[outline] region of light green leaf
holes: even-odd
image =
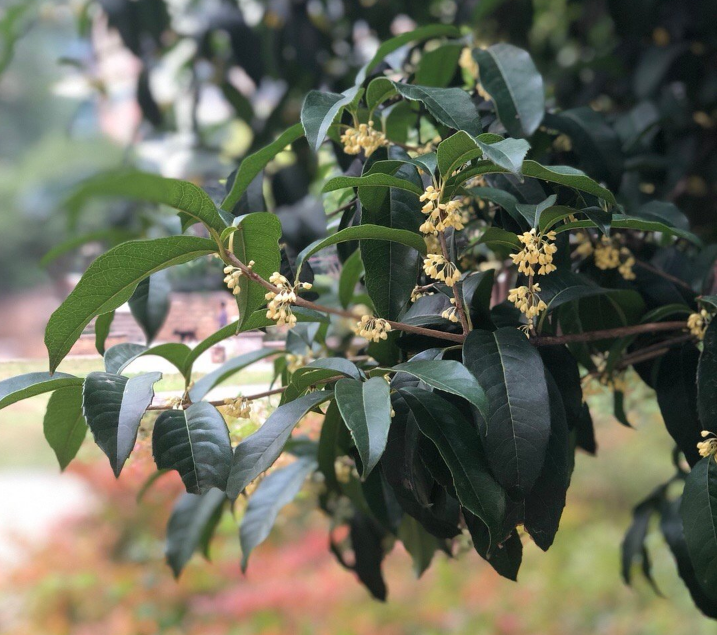
[[[82,411],[82,388],[78,384],[57,389],[50,397],[43,423],[44,436],[57,457],[61,470],[65,469],[74,458],[82,444],[86,435],[87,427]]]
[[[425,51],[422,55],[418,63],[415,74],[415,83],[422,86],[445,87],[450,83],[455,73],[460,56],[463,49],[463,45],[458,43],[448,43],[430,51]]]
[[[56,373],[52,375],[45,372],[34,372],[13,377],[0,382],[0,409],[33,396],[56,390],[60,388],[75,386],[82,386],[83,379],[64,373]]]
[[[356,287],[364,271],[364,266],[361,257],[361,252],[357,248],[343,264],[339,280],[339,300],[344,308],[348,308],[353,298]]]
[[[313,149],[318,151],[327,134],[329,128],[342,108],[350,104],[358,95],[361,86],[356,85],[339,94],[323,92],[314,90],[308,93],[303,103],[301,111],[301,121],[307,140]]]
[[[418,195],[423,194],[423,189],[408,180],[396,177],[392,175],[383,173],[371,173],[361,176],[354,177],[348,176],[340,176],[330,179],[324,186],[322,192],[326,193],[342,189],[357,187],[391,187],[406,190]]]
[[[216,252],[216,244],[212,240],[189,236],[173,236],[151,240],[132,241],[119,245],[98,258],[92,263],[69,296],[51,316],[45,332],[45,342],[50,358],[50,370],[54,371],[94,316],[112,311],[128,301],[138,283],[147,276],[170,266],[183,263]]]

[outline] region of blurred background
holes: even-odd
[[[588,140],[573,130],[554,150],[562,162],[585,169],[615,190],[626,205],[654,198],[676,202],[705,241],[714,243],[717,214],[717,2],[710,0],[239,0],[0,0],[0,379],[45,368],[43,324],[96,255],[124,239],[179,233],[179,224],[172,212],[129,202],[84,197],[80,182],[99,171],[130,166],[200,183],[217,201],[223,197],[226,179],[243,159],[297,120],[304,94],[313,87],[341,92],[383,39],[423,24],[440,22],[460,24],[480,42],[508,41],[528,49],[545,78],[550,110],[567,110],[598,133]],[[246,577],[240,574],[235,521],[225,514],[208,564],[197,556],[177,583],[163,561],[165,523],[182,483],[168,474],[138,499],[138,493],[155,467],[144,445],[116,482],[104,456],[88,442],[63,476],[43,436],[44,395],[0,410],[0,632],[14,635],[200,633],[205,635],[310,633],[331,635],[525,633],[696,634],[715,630],[694,608],[658,535],[651,536],[656,581],[666,600],[638,580],[633,590],[623,586],[619,573],[619,545],[634,505],[672,474],[671,444],[648,388],[631,377],[627,411],[635,430],[616,423],[607,395],[594,394],[598,457],[579,455],[561,531],[547,555],[529,543],[518,585],[499,578],[475,553],[451,560],[440,554],[429,571],[416,581],[408,556],[397,548],[387,562],[388,604],[375,603],[327,551],[326,520],[310,510],[311,490],[281,516],[270,541],[256,552]],[[288,250],[298,250],[326,231],[327,218],[315,184],[325,166],[299,141],[271,164],[234,211],[270,208],[281,216]],[[171,290],[171,308],[156,341],[199,341],[233,318],[231,297],[222,289],[220,270],[203,262],[174,268],[165,282]],[[102,368],[91,325],[59,370],[81,375]],[[211,371],[228,356],[261,346],[262,335],[246,335],[208,351],[195,366],[200,374]],[[143,334],[126,306],[116,313],[107,344],[144,341]],[[230,391],[268,386],[273,368],[259,365],[234,377]],[[166,373],[157,390],[169,394],[183,385],[180,377],[154,360],[145,363]],[[596,138],[605,163],[581,164],[579,146]],[[319,273],[331,277],[334,262],[319,263]]]

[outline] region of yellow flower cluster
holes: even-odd
[[[435,292],[425,290],[425,287],[415,286],[411,293],[410,301],[415,302],[419,299],[423,297],[433,295]]]
[[[225,407],[224,409],[227,415],[236,418],[246,419],[250,418],[252,412],[251,407],[251,402],[245,398],[241,397],[233,399],[229,398],[224,400]]]
[[[520,286],[509,291],[508,300],[514,304],[528,319],[532,325],[533,318],[537,317],[541,312],[547,309],[546,303],[540,299],[538,294],[541,290],[540,285],[536,283],[530,288],[527,286]]]
[[[602,236],[600,242],[594,249],[594,254],[595,264],[599,269],[604,270],[618,269],[619,272],[625,280],[634,280],[636,276],[633,270],[635,263],[635,259],[629,249],[619,246],[614,239]]]
[[[701,311],[692,313],[688,318],[687,325],[692,335],[701,340],[704,338],[705,332],[708,325],[711,320],[711,316],[706,310],[702,309]]]
[[[450,322],[457,323],[460,321],[457,314],[457,310],[455,298],[451,298],[450,302],[452,306],[449,307],[441,313],[441,317],[450,321]]]
[[[240,291],[239,282],[243,272],[238,268],[228,264],[223,270],[225,274],[224,282],[234,295],[238,295]],[[252,259],[247,265],[247,269],[252,269],[255,263]]]
[[[420,201],[424,203],[422,209],[422,213],[428,216],[426,220],[419,228],[421,232],[425,234],[436,235],[440,232],[443,232],[450,227],[460,230],[464,228],[462,206],[461,201],[457,200],[453,200],[446,203],[439,203],[440,192],[432,186],[428,186],[425,192],[420,196]]]
[[[471,47],[465,47],[462,51],[459,60],[459,64],[461,68],[468,72],[471,77],[476,78],[478,75],[479,67],[473,56],[473,52]]]
[[[363,150],[367,158],[379,148],[388,145],[388,141],[383,132],[374,129],[374,122],[369,120],[368,124],[361,124],[356,128],[349,128],[342,134],[340,139],[344,147],[344,153],[352,155],[358,155]]]
[[[557,251],[557,247],[553,242],[556,238],[556,232],[550,231],[545,234],[539,232],[534,228],[517,237],[524,246],[522,250],[516,254],[511,255],[514,264],[518,264],[519,271],[525,275],[532,276],[536,274],[535,265],[539,265],[537,272],[538,275],[546,275],[556,270],[556,266],[553,263],[553,254]]]
[[[705,457],[709,457],[714,456],[717,462],[717,436],[714,432],[703,430],[700,435],[707,440],[697,443],[697,446],[700,456]]]
[[[287,325],[291,328],[296,324],[297,318],[293,313],[291,307],[296,301],[297,295],[299,289],[311,289],[312,285],[309,283],[299,283],[292,285],[287,278],[278,272],[274,272],[271,276],[269,281],[276,286],[280,290],[277,292],[270,291],[264,296],[268,301],[266,317],[277,322],[278,326]]]
[[[354,328],[354,332],[358,335],[370,341],[377,342],[387,339],[388,335],[392,328],[388,321],[384,319],[368,315],[364,315]]]
[[[461,274],[455,265],[440,254],[428,254],[424,261],[423,267],[425,274],[434,279],[445,282],[446,286],[453,287],[456,282],[460,280]]]

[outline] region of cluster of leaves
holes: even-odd
[[[526,534],[544,551],[553,544],[565,503],[577,447],[594,454],[596,440],[582,388],[596,380],[614,390],[616,418],[628,426],[623,406],[623,374],[632,367],[655,392],[668,430],[677,445],[678,480],[686,480],[682,504],[665,487],[640,508],[625,545],[626,578],[635,559],[650,573],[644,538],[651,510],[663,509],[663,526],[681,575],[704,613],[715,615],[717,462],[697,452],[703,430],[717,432],[714,392],[716,298],[708,295],[714,257],[689,230],[686,219],[673,204],[654,201],[638,207],[620,205],[611,191],[576,168],[554,165],[542,139],[549,136],[543,82],[527,52],[507,44],[474,49],[458,29],[438,24],[387,40],[343,93],[309,92],[298,123],[241,163],[220,206],[194,184],[135,172],[96,177],[82,191],[165,204],[179,210],[185,235],[124,242],[98,258],[50,320],[46,332],[51,374],[35,373],[0,382],[0,407],[52,390],[46,421],[47,436],[63,466],[73,459],[88,426],[118,476],[133,449],[142,418],[149,408],[162,411],[153,426],[152,447],[158,470],[178,470],[188,492],[178,503],[169,524],[168,559],[177,576],[194,551],[205,550],[221,513],[230,505],[245,506],[240,531],[244,560],[267,537],[280,509],[294,498],[308,475],[324,483],[318,506],[331,518],[331,551],[380,599],[387,597],[380,564],[396,540],[401,540],[422,573],[438,550],[451,554],[459,536],[469,536],[477,552],[504,577],[517,578]],[[237,271],[239,319],[191,349],[183,344],[103,346],[113,311],[128,301],[151,341],[162,315],[162,270],[214,254],[230,272]],[[335,231],[292,256],[280,247],[283,226],[275,213],[245,211],[238,204],[275,155],[304,137],[329,165],[323,191],[335,209]],[[284,350],[265,350],[237,357],[193,384],[192,367],[200,354],[234,333],[274,326],[263,305],[280,290],[271,282],[280,271],[291,283],[313,279],[310,258],[333,247],[342,265],[338,281],[316,276],[312,294],[291,298],[298,323],[287,335]],[[258,430],[233,446],[221,405],[207,400],[208,391],[234,373],[273,354],[281,403]],[[165,358],[186,378],[186,389],[177,408],[152,403],[158,374],[124,375],[131,361],[148,354]],[[54,371],[93,318],[106,370],[83,379]],[[535,235],[555,246],[548,274],[518,274],[508,256],[524,250]],[[460,221],[434,234],[419,230],[427,212],[422,199],[436,191],[436,205],[459,202]],[[541,307],[528,321],[507,297],[510,285],[540,296]],[[370,129],[380,142],[368,152],[345,154],[345,132]],[[348,326],[366,315],[382,324],[382,336],[368,343],[356,339]],[[301,419],[311,411],[324,415],[319,438],[291,436]],[[430,255],[459,272],[457,282],[431,274]],[[607,266],[597,255],[601,248],[618,259]],[[306,358],[302,367],[289,362],[288,355]]]

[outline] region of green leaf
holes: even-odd
[[[219,521],[227,500],[225,494],[219,489],[213,488],[200,495],[186,493],[182,494],[173,508],[167,527],[167,539],[165,551],[166,559],[177,579],[185,566],[192,556],[203,544],[207,535],[211,535]]]
[[[52,262],[61,256],[79,247],[88,243],[101,241],[116,244],[136,237],[136,232],[124,229],[113,227],[106,227],[85,234],[74,236],[63,242],[53,247],[41,258],[40,262],[41,266],[46,267]]]
[[[482,157],[516,175],[520,174],[523,161],[530,147],[527,141],[520,139],[503,139],[495,135],[487,134],[474,137],[464,131],[460,131],[438,144],[437,152],[439,172],[446,179],[455,171],[469,161]]]
[[[248,156],[242,160],[229,193],[221,204],[221,209],[231,213],[254,178],[265,168],[268,163],[288,145],[294,142],[303,136],[304,132],[302,125],[298,122],[280,135],[275,141],[253,154]]]
[[[484,49],[475,49],[473,54],[480,68],[480,83],[493,99],[499,119],[512,137],[529,137],[536,131],[543,118],[545,110],[545,102],[543,80],[528,52],[509,44],[499,43]]]
[[[210,404],[205,401],[190,405],[186,410],[168,410],[161,413],[155,423],[152,441],[153,455],[158,469],[173,469],[179,473],[188,493],[201,494],[214,487],[225,491],[232,460],[232,453],[228,429],[221,414]]]
[[[0,381],[0,409],[30,397],[70,386],[82,386],[83,379],[64,373],[56,373],[52,375],[45,372],[34,372],[21,375]]]
[[[180,211],[189,222],[183,222],[184,229],[195,222],[200,222],[218,235],[222,232],[226,225],[219,214],[214,203],[207,193],[199,187],[191,183],[134,170],[119,170],[98,175],[82,183],[67,203],[68,207],[75,208],[86,199],[93,196],[108,196],[166,205]]]
[[[505,507],[505,493],[490,473],[483,457],[480,440],[477,431],[454,406],[434,393],[416,388],[406,387],[399,390],[415,418],[422,433],[434,443],[451,472],[458,497],[461,504],[483,521],[490,531],[489,551],[494,550],[502,538],[501,529]]]
[[[481,244],[485,244],[489,247],[493,249],[497,247],[504,248],[511,250],[520,250],[522,246],[516,234],[497,227],[490,227],[485,229],[479,238],[469,244],[466,250]]]
[[[717,320],[712,320],[706,330],[703,341],[703,350],[699,360],[697,375],[697,406],[700,420],[703,429],[717,432]]]
[[[82,387],[75,385],[58,388],[50,397],[43,423],[44,436],[57,457],[60,467],[63,471],[75,457],[86,436],[87,426],[82,411]]]
[[[485,392],[472,373],[462,363],[452,360],[416,360],[395,366],[389,370],[399,373],[406,373],[420,380],[433,388],[459,396],[465,399],[476,407],[485,418],[488,413],[488,404]]]
[[[172,236],[150,240],[131,241],[117,246],[98,258],[92,263],[68,297],[51,316],[45,332],[45,342],[50,358],[50,372],[54,371],[94,316],[112,311],[128,301],[138,283],[151,274],[170,266],[186,262],[216,252],[216,244],[211,240],[190,236]]]
[[[280,271],[281,255],[279,243],[282,233],[282,227],[279,218],[271,213],[259,212],[242,216],[237,225],[237,230],[233,235],[233,247],[234,253],[239,260],[246,265],[254,259],[253,271],[266,280],[275,272]],[[265,295],[267,289],[243,275],[239,279],[239,292],[236,298],[239,314],[239,323],[242,324],[245,319],[266,303]]]
[[[339,94],[313,90],[307,94],[301,109],[301,122],[307,140],[313,149],[318,151],[327,134],[329,128],[342,108],[350,104],[359,92],[360,86],[356,85]]]
[[[717,463],[713,457],[707,457],[700,460],[686,477],[681,509],[685,539],[698,581],[707,596],[717,601]]]
[[[462,44],[448,43],[430,51],[424,52],[416,67],[415,78],[416,84],[425,86],[444,87],[450,84],[456,69],[463,48]]]
[[[309,411],[333,397],[333,393],[325,390],[308,394],[277,408],[259,429],[240,443],[235,449],[226,490],[227,496],[233,500],[258,476],[272,465],[280,455],[294,428]]]
[[[358,380],[362,380],[366,377],[361,370],[359,370],[355,364],[347,359],[335,357],[315,360],[303,367],[296,370],[292,375],[291,383],[300,392],[322,380],[341,375]]]
[[[301,489],[305,480],[317,467],[316,459],[309,457],[302,457],[289,465],[271,472],[260,483],[250,498],[242,519],[240,527],[240,540],[242,552],[241,568],[245,573],[251,552],[268,537],[281,509],[292,502]]]
[[[461,88],[439,88],[394,82],[394,86],[400,95],[410,101],[418,101],[424,104],[432,116],[440,123],[452,129],[465,131],[474,136],[480,134],[482,130],[479,113],[475,104],[468,93]]]
[[[148,348],[141,345],[129,343],[122,343],[109,348],[105,355],[105,368],[108,373],[121,374],[139,357],[150,356],[161,357],[173,365],[188,379],[189,375],[185,371],[187,359],[192,349],[181,343],[171,342]]]
[[[650,556],[645,543],[647,538],[650,520],[657,510],[664,497],[665,486],[661,486],[646,499],[633,508],[633,518],[632,523],[626,533],[621,546],[621,574],[626,585],[630,586],[632,581],[632,570],[635,562],[641,562],[644,575],[655,591],[659,596],[659,591],[652,576],[652,568]]]
[[[393,52],[404,46],[413,42],[419,42],[433,38],[446,37],[460,37],[460,30],[456,27],[450,25],[440,24],[434,24],[417,28],[412,31],[401,34],[382,43],[378,48],[372,59],[363,67],[359,71],[355,80],[355,84],[361,84],[376,65]]]
[[[425,255],[426,251],[425,241],[421,235],[407,230],[390,228],[377,225],[366,224],[345,228],[326,238],[318,240],[312,243],[299,253],[296,260],[296,269],[298,273],[304,261],[322,249],[340,243],[355,240],[380,240],[391,241],[411,247],[420,253]]]
[[[197,402],[204,398],[213,388],[221,383],[234,374],[256,362],[273,355],[283,354],[283,351],[272,348],[264,348],[246,353],[229,360],[218,368],[196,381],[193,386],[189,391],[189,397],[192,402]]]
[[[361,254],[360,250],[356,250],[351,255],[343,264],[339,280],[339,292],[338,290],[339,299],[343,308],[348,308],[353,299],[356,287],[364,271],[364,266],[361,258]]]
[[[362,464],[362,479],[366,478],[379,461],[385,449],[391,420],[391,412],[390,389],[388,384],[382,377],[374,377],[365,382],[349,379],[343,379],[337,382],[335,388],[336,403],[356,445]]]
[[[141,420],[154,396],[154,384],[162,378],[161,373],[153,372],[130,378],[103,372],[91,372],[85,380],[82,393],[82,409],[88,425],[93,434],[96,443],[108,458],[115,476],[119,476],[124,465],[134,447]]]
[[[361,176],[340,176],[330,179],[323,187],[322,192],[326,193],[342,189],[357,187],[391,187],[405,190],[421,196],[423,189],[414,183],[405,179],[399,178],[389,174],[381,173],[371,173]]]
[[[380,104],[397,94],[394,82],[384,76],[379,76],[370,81],[366,90],[366,105],[371,113]]]
[[[110,312],[100,315],[96,318],[94,327],[95,333],[95,347],[99,354],[104,356],[105,352],[105,343],[110,333],[111,325],[114,319],[115,312],[111,310]]]
[[[360,242],[360,252],[365,271],[365,286],[376,313],[380,317],[393,320],[398,319],[408,304],[418,276],[420,265],[420,254],[410,247],[390,241],[372,240]],[[373,188],[368,192],[361,187],[358,194],[363,206],[361,220],[364,226],[370,224],[411,232],[418,235],[423,216],[420,211],[421,204],[417,195],[402,190],[387,188]],[[381,161],[374,163],[371,170],[386,168],[391,170],[394,163],[398,166],[397,174],[422,188],[422,183],[414,167],[399,162]]]
[[[406,550],[411,556],[413,563],[414,572],[417,578],[420,578],[425,571],[429,568],[436,550],[440,548],[440,541],[434,536],[427,532],[419,522],[408,514],[405,514],[402,519],[398,531],[398,537],[403,544]]]
[[[169,312],[171,302],[170,295],[172,289],[166,270],[162,270],[140,281],[128,302],[132,315],[139,324],[145,334],[148,346],[152,342],[163,325]]]
[[[616,203],[614,196],[611,192],[597,183],[580,170],[567,166],[554,166],[546,167],[532,160],[528,160],[523,163],[523,174],[526,176],[540,179],[546,181],[555,183],[591,194],[612,204]]]
[[[515,530],[511,533],[508,539],[501,543],[500,547],[489,554],[490,540],[488,529],[484,523],[471,513],[463,510],[466,526],[469,531],[476,552],[490,564],[498,574],[512,581],[517,581],[517,577],[522,561],[523,548],[519,535]]]
[[[542,470],[551,429],[549,397],[541,357],[525,336],[515,328],[506,327],[493,331],[472,331],[466,339],[463,350],[464,364],[475,376],[487,395],[490,413],[482,426],[483,441],[491,467],[499,483],[511,494],[528,495]]]

